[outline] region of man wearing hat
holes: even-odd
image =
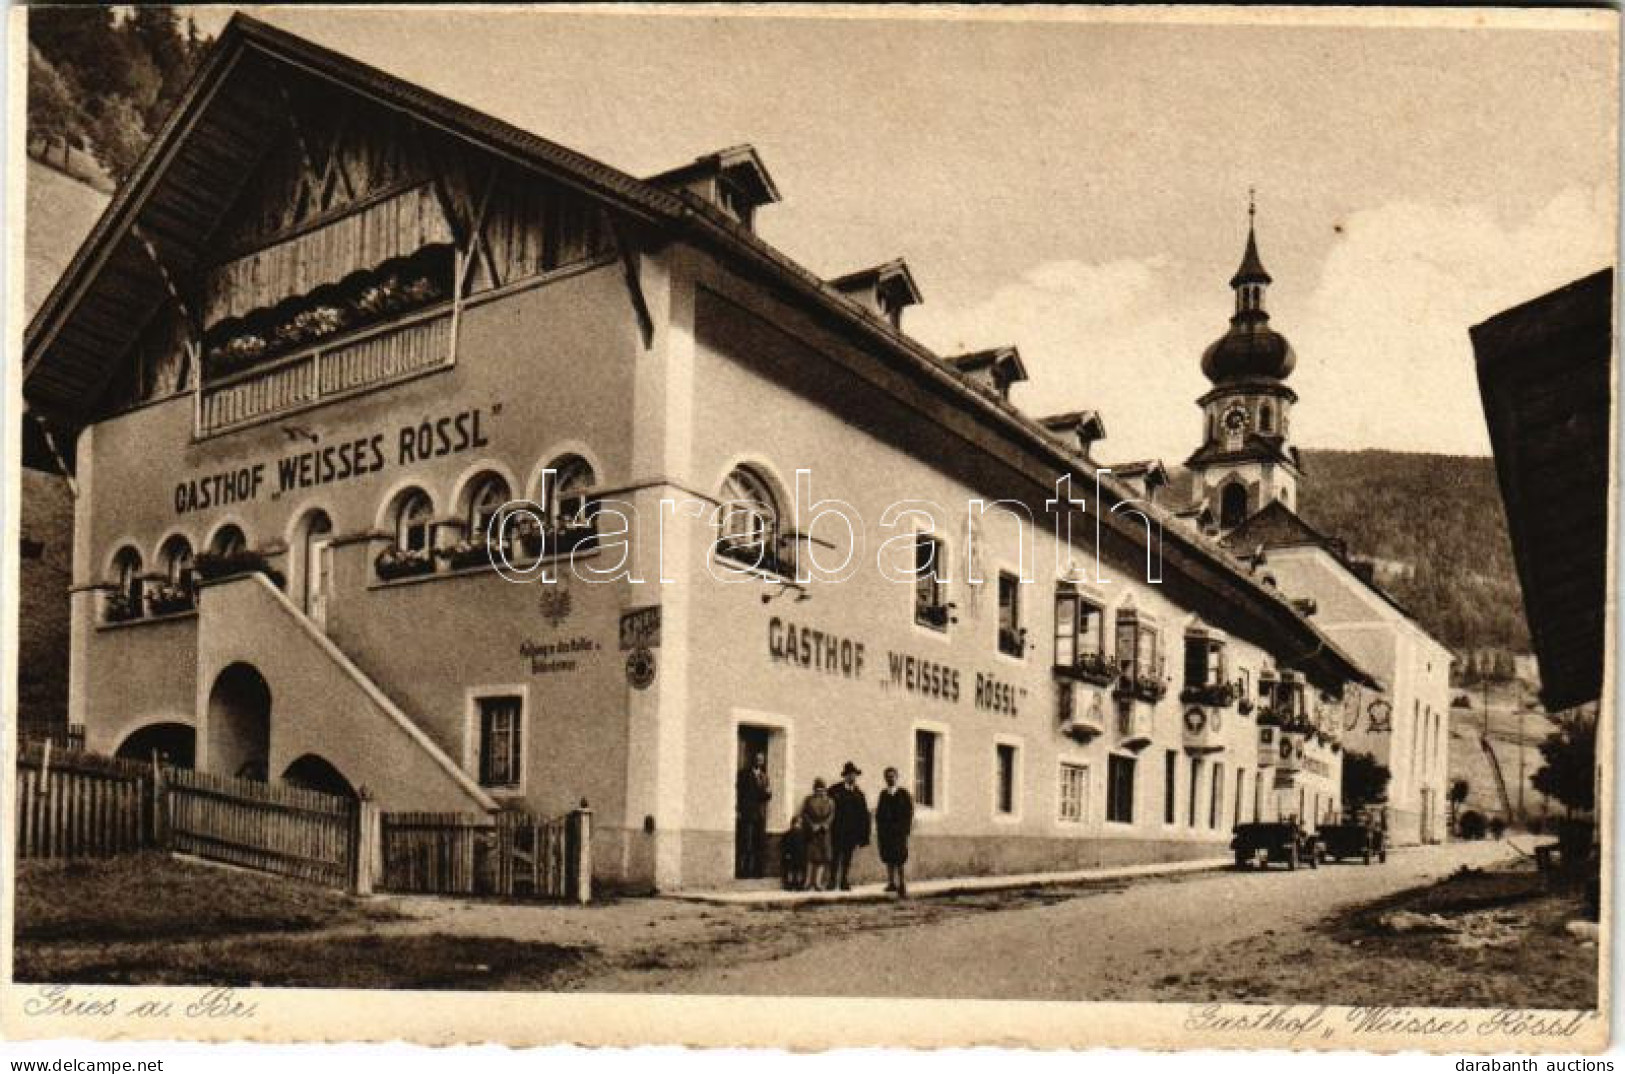
[[[866,796],[856,781],[862,770],[849,760],[842,768],[842,781],[830,790],[830,797],[835,801],[835,812],[831,828],[835,870],[835,883],[840,890],[850,890],[849,873],[853,853],[858,847],[867,846],[870,840],[871,819]]]

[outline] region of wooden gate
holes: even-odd
[[[154,844],[154,769],[147,765],[55,749],[48,744],[21,746],[17,760],[17,825],[15,847],[18,858],[61,858],[129,852]]]
[[[590,810],[582,808],[560,817],[542,818],[507,811],[493,815],[446,813],[384,813],[381,817],[382,860],[379,887],[391,891],[436,894],[514,896],[589,902],[591,898]]]
[[[351,887],[357,862],[359,801],[306,789],[231,778],[193,770],[167,770],[164,815],[161,820],[171,850],[340,887]]]

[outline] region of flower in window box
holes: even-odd
[[[210,372],[215,375],[224,375],[244,368],[264,356],[269,348],[269,343],[263,336],[250,332],[243,332],[234,335],[209,350],[206,357],[211,367]]]
[[[1159,701],[1165,696],[1167,688],[1166,683],[1156,676],[1144,675],[1123,675],[1114,689],[1114,695],[1120,699],[1135,699],[1153,704]]]
[[[1005,654],[1018,657],[1024,654],[1026,647],[1026,629],[1014,629],[1007,627],[999,627],[999,650]]]
[[[175,614],[191,610],[194,606],[194,597],[190,587],[165,580],[154,583],[145,593],[150,614],[156,616]]]
[[[921,605],[917,610],[917,618],[922,624],[941,629],[946,627],[949,622],[949,608],[945,605],[939,604]]]
[[[131,599],[130,593],[122,589],[114,589],[107,592],[104,607],[104,621],[108,623],[125,622],[139,618],[141,614],[140,605]]]
[[[1226,707],[1233,703],[1236,697],[1236,688],[1232,683],[1210,683],[1188,686],[1181,691],[1180,700],[1188,704],[1196,704],[1211,707]]]
[[[201,552],[194,558],[193,571],[197,577],[207,581],[247,573],[261,573],[280,588],[285,584],[283,575],[271,566],[264,553],[250,548],[228,553]]]
[[[434,559],[427,550],[404,549],[392,544],[380,553],[375,562],[375,570],[379,578],[387,580],[428,574],[434,572]]]
[[[1255,706],[1252,699],[1243,697],[1238,700],[1236,706],[1238,713],[1244,716],[1249,715],[1253,712]]]
[[[1119,667],[1115,659],[1103,653],[1088,651],[1078,653],[1072,666],[1061,671],[1080,680],[1099,686],[1110,685],[1119,675]]]
[[[592,522],[578,521],[558,523],[551,531],[549,537],[549,551],[559,555],[589,549],[597,539],[597,528]]]
[[[484,540],[465,540],[460,540],[446,548],[437,549],[434,555],[447,561],[451,569],[468,569],[494,565],[494,554]]]

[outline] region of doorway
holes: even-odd
[[[331,580],[331,546],[332,524],[327,512],[317,509],[310,512],[305,519],[300,540],[300,562],[302,609],[320,627],[325,629]]]
[[[740,724],[737,729],[733,761],[735,778],[735,878],[753,879],[777,874],[776,855],[771,852],[778,842],[771,832],[774,815],[783,812],[782,804],[791,792],[784,784],[784,753],[782,729],[756,724]],[[761,770],[756,767],[757,757],[763,760]]]

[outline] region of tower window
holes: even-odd
[[[1248,493],[1246,487],[1239,482],[1233,482],[1225,486],[1221,494],[1220,507],[1220,529],[1229,530],[1242,524],[1246,519],[1248,511]]]
[[[1259,423],[1261,432],[1268,434],[1273,433],[1274,429],[1273,411],[1270,405],[1266,403],[1261,406],[1259,414]]]

